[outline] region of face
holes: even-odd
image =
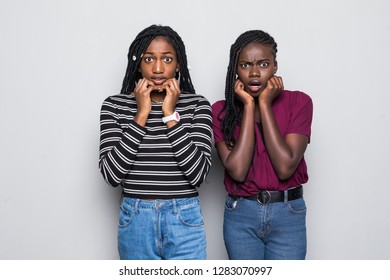
[[[277,69],[277,63],[274,58],[271,47],[260,43],[250,43],[242,50],[238,58],[237,67],[237,71],[238,77],[244,85],[245,91],[249,93],[254,97],[258,97],[264,89],[269,78],[270,78],[276,73]]]
[[[142,58],[139,69],[143,77],[151,81],[156,85],[161,85],[167,80],[175,77],[176,73],[179,69],[175,48],[165,38],[161,37],[157,37],[152,40],[145,52]]]

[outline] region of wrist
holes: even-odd
[[[260,107],[268,107],[272,105],[272,100],[268,100],[263,98],[264,99],[260,98],[259,97],[259,102],[258,102]]]
[[[179,113],[175,111],[174,113],[173,111],[173,113],[169,115],[165,115],[165,114],[164,112],[164,117],[162,119],[163,122],[166,123],[170,121],[174,121],[178,122],[180,121],[180,117]]]
[[[167,117],[173,114],[175,111],[164,111],[163,109],[163,116],[166,117]]]
[[[134,121],[140,125],[143,126],[145,126],[147,120],[149,115],[149,112],[137,112],[134,118]]]

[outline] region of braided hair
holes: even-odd
[[[129,47],[128,58],[128,63],[125,76],[122,85],[121,94],[130,94],[134,91],[136,84],[142,77],[141,73],[138,71],[141,60],[144,53],[151,42],[153,40],[157,37],[163,37],[175,48],[178,61],[180,67],[180,71],[176,73],[175,77],[179,82],[180,88],[182,92],[195,93],[195,90],[188,69],[186,52],[184,43],[178,33],[168,26],[155,25],[151,25],[139,33]]]
[[[234,87],[236,79],[238,58],[244,47],[251,43],[260,43],[271,47],[273,56],[276,60],[277,44],[272,36],[265,32],[260,30],[250,30],[241,34],[231,46],[230,53],[230,58],[226,77],[225,90],[225,100],[226,100],[224,108],[220,114],[226,110],[226,113],[222,120],[222,127],[225,141],[229,148],[234,147],[235,141],[233,134],[234,134],[235,127],[241,123],[242,107],[242,103],[236,96]]]

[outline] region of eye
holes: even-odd
[[[144,60],[146,62],[152,62],[153,60],[153,58],[151,57],[145,57]]]
[[[249,66],[249,64],[247,63],[241,63],[240,66],[242,68],[248,68]]]
[[[259,64],[261,68],[265,68],[269,66],[269,63],[267,62],[262,62]]]
[[[169,63],[173,61],[173,58],[169,57],[165,57],[163,60],[164,62]]]

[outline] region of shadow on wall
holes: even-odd
[[[227,193],[223,184],[223,179],[224,171],[217,154],[216,150],[213,147],[212,154],[212,166],[210,172],[205,181],[199,188],[200,198],[204,218],[207,242],[207,257],[211,260],[223,260],[227,259],[227,255],[223,239],[223,218],[225,198]]]

